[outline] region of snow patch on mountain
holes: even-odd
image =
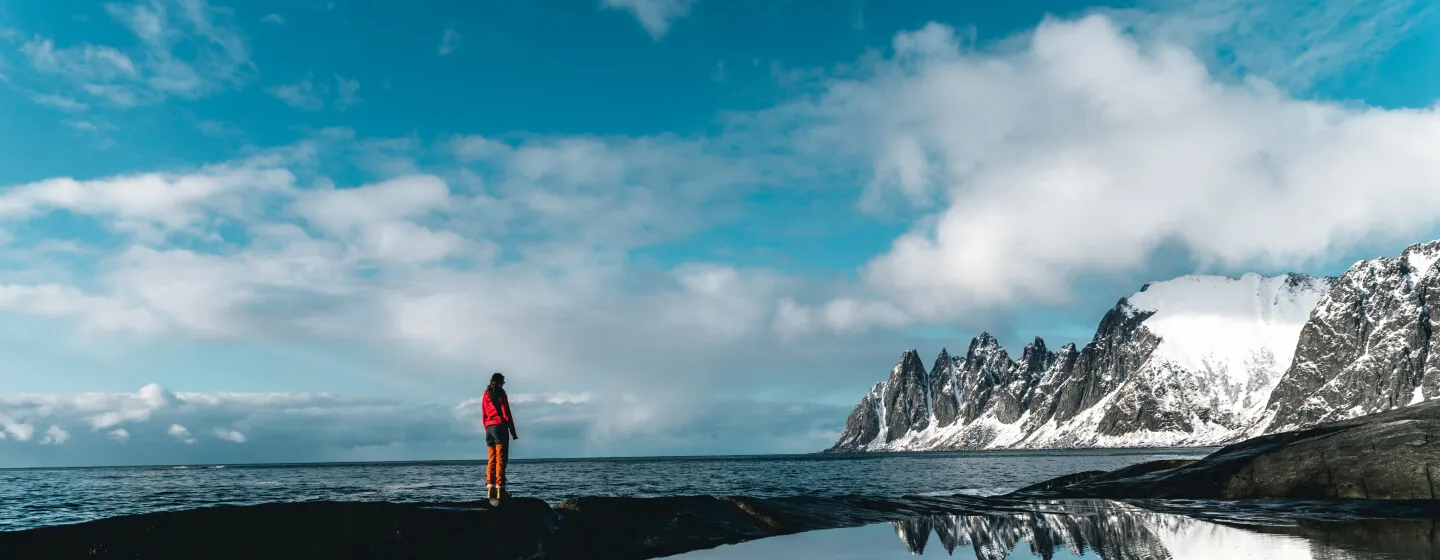
[[[1436,263],[1440,261],[1440,245],[1432,244],[1428,246],[1421,246],[1413,247],[1407,254],[1407,263],[1411,271],[1412,276],[1417,279],[1426,277],[1434,271]]]
[[[1192,418],[1190,431],[1204,440],[1225,439],[1235,426],[1262,414],[1270,394],[1292,362],[1300,333],[1319,301],[1328,291],[1331,280],[1300,275],[1264,277],[1255,273],[1236,278],[1209,276],[1185,276],[1170,281],[1151,284],[1128,300],[1136,308],[1155,312],[1142,325],[1161,340],[1138,374],[1151,387],[1167,382],[1178,391],[1158,398],[1175,412],[1205,411],[1207,418]]]
[[[1190,371],[1203,372],[1242,386],[1253,378],[1258,367],[1269,373],[1282,373],[1292,359],[1300,332],[1324,291],[1315,285],[1320,279],[1283,276],[1266,278],[1256,274],[1247,274],[1239,279],[1213,276],[1185,276],[1170,281],[1151,284],[1128,299],[1132,307],[1156,312],[1144,322],[1144,327],[1161,338],[1161,343],[1150,357]],[[1264,387],[1266,394],[1273,385]]]

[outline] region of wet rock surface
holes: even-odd
[[[1297,431],[1262,436],[1222,448],[1200,461],[1171,467],[1157,462],[1076,480],[1053,480],[1016,492],[1012,497],[1164,498],[1219,499],[1329,499],[1435,500],[1438,492],[1436,480],[1440,474],[1440,400]]]

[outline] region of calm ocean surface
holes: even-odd
[[[994,494],[1065,474],[1089,470],[1109,470],[1156,459],[1199,458],[1210,449],[1149,449],[1135,450],[997,451],[908,454],[606,459],[513,461],[509,472],[512,494],[555,502],[566,498],[591,495],[650,497],[680,495],[735,495],[766,496],[851,494],[893,496],[938,493]],[[484,498],[484,462],[429,462],[403,463],[141,467],[0,470],[0,532],[122,515],[217,505],[318,500],[361,501],[470,501]]]

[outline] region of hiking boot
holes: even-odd
[[[487,484],[487,499],[492,500],[496,499],[498,496],[497,485],[491,484]]]

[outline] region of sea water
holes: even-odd
[[[1149,449],[1133,450],[994,451],[890,454],[821,454],[776,456],[537,460],[515,460],[508,469],[512,494],[554,502],[574,496],[611,496],[744,495],[762,497],[798,495],[854,495],[891,496],[966,493],[980,495],[995,494],[1065,474],[1091,470],[1110,470],[1151,460],[1202,457],[1212,449]],[[210,465],[0,470],[0,530],[7,531],[123,515],[211,506],[320,500],[420,502],[471,501],[484,498],[484,462],[418,462],[245,465]]]

